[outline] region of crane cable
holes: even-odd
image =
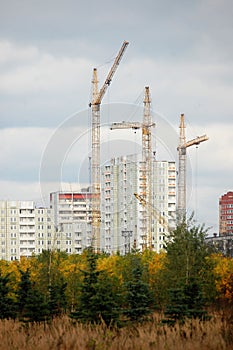
[[[195,218],[197,222],[198,212],[197,214],[198,202],[198,145],[196,145],[195,160],[195,176],[194,174],[195,178]]]
[[[107,126],[111,125],[110,124],[110,89],[108,89],[107,94]],[[107,160],[110,161],[110,152],[111,148],[110,145],[110,132],[108,129],[107,136]]]
[[[92,174],[91,170],[92,158],[92,146],[91,142],[92,136],[92,119],[91,108],[88,108],[88,156],[89,154],[88,159],[88,184],[90,188],[90,191],[92,191]]]

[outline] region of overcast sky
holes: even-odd
[[[38,203],[49,200],[49,192],[65,188],[76,189],[76,183],[88,184],[90,176],[88,160],[90,156],[90,108],[92,69],[97,66],[100,88],[124,40],[129,41],[129,45],[102,103],[101,128],[102,164],[110,157],[124,153],[140,152],[140,134],[135,134],[131,131],[110,133],[109,126],[112,122],[124,120],[142,121],[143,94],[145,85],[150,87],[154,120],[156,124],[153,139],[157,159],[177,160],[177,148],[180,112],[185,114],[188,140],[206,133],[210,139],[197,147],[188,148],[188,191],[187,200],[188,212],[195,211],[197,221],[212,227],[211,232],[218,232],[218,197],[233,188],[233,59],[233,20],[233,4],[231,0],[162,1],[152,0],[85,1],[43,0],[2,0],[0,15],[0,162],[0,199],[31,199]]]

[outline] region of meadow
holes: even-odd
[[[97,325],[83,324],[73,321],[67,317],[58,318],[48,323],[36,323],[24,324],[17,321],[9,320],[4,320],[0,321],[0,350],[7,350],[81,350],[147,350],[151,349],[162,350],[172,350],[176,349],[181,350],[226,350],[233,349],[233,324],[232,319],[225,315],[218,313],[213,316],[209,321],[192,320],[188,320],[182,325],[177,324],[172,327],[161,324],[161,318],[159,314],[154,314],[150,321],[142,324],[130,325],[122,328],[106,327],[105,323]]]

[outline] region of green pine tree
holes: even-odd
[[[89,248],[87,251],[87,269],[84,271],[82,271],[83,275],[83,280],[80,287],[80,293],[79,297],[77,301],[77,306],[76,311],[71,313],[71,317],[85,323],[99,323],[103,321],[108,325],[117,321],[119,313],[119,310],[117,292],[115,295],[116,287],[115,289],[116,283],[113,283],[113,279],[111,279],[105,271],[97,271],[97,262],[98,256]]]
[[[38,290],[34,287],[28,292],[28,293],[23,311],[22,316],[22,320],[25,322],[38,322],[47,321],[50,317],[50,315],[48,305],[46,300],[43,294]]]
[[[195,226],[191,218],[187,223],[184,221],[178,226],[175,231],[171,233],[170,239],[167,243],[167,256],[165,266],[162,277],[165,281],[165,292],[167,292],[165,314],[168,318],[168,323],[173,323],[177,320],[183,322],[185,318],[206,318],[206,306],[208,301],[214,294],[210,292],[215,290],[214,280],[212,267],[207,259],[210,253],[206,244],[205,239],[207,232],[203,226]]]
[[[66,294],[65,294],[67,283],[61,281],[59,284],[54,284],[49,286],[49,297],[48,306],[50,314],[52,317],[56,316],[60,316],[64,313],[65,313],[67,305]]]
[[[4,276],[0,273],[0,319],[4,319],[15,318],[16,314],[15,306],[15,302],[13,300],[9,295],[10,291],[11,291],[9,286],[10,278],[10,274],[8,274]]]
[[[21,270],[20,269],[21,278],[18,286],[17,297],[18,315],[21,318],[23,315],[25,308],[27,302],[28,296],[32,288],[32,284],[30,278],[30,273],[28,268],[25,272]]]
[[[47,303],[43,294],[36,288],[35,284],[31,282],[29,269],[27,269],[26,272],[20,271],[21,275],[21,279],[19,283],[19,286],[17,294],[18,316],[21,321],[26,322],[38,322],[42,321],[47,320],[49,316],[49,312]]]
[[[189,312],[188,307],[184,293],[184,291],[182,287],[180,288],[176,287],[178,288],[173,288],[169,289],[169,302],[164,313],[167,318],[162,321],[170,325],[174,325],[178,320],[179,322],[180,323],[184,323],[185,318],[189,316]]]
[[[106,271],[100,271],[98,278],[98,281],[96,285],[96,291],[95,302],[98,306],[99,310],[99,317],[104,321],[106,325],[114,324],[118,324],[119,320],[120,313],[121,295],[120,287],[118,279],[114,277],[110,277]]]
[[[136,254],[129,254],[127,258],[129,265],[131,271],[128,271],[127,276],[125,276],[125,280],[123,286],[125,293],[124,301],[125,303],[123,313],[130,321],[141,321],[153,311],[155,302],[152,297],[152,294],[148,282],[143,279],[143,273],[145,268],[142,264],[141,258]]]

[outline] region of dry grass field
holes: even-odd
[[[186,322],[183,326],[170,327],[166,325],[161,325],[159,319],[156,315],[153,320],[140,326],[132,326],[119,329],[110,329],[105,327],[105,325],[90,326],[74,323],[66,317],[54,320],[49,324],[30,324],[26,325],[10,320],[0,321],[0,349],[5,350],[103,350],[147,350],[151,349],[160,350],[226,350],[233,349],[233,329],[232,325],[220,316],[213,317],[210,321],[202,322],[195,320]]]

